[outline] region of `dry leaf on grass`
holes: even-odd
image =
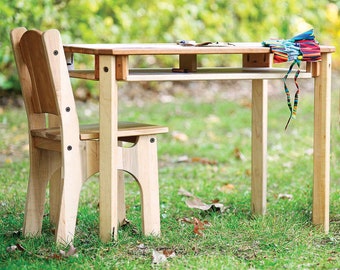
[[[172,138],[176,140],[181,142],[185,142],[188,141],[188,136],[184,133],[176,131],[172,132]]]
[[[223,185],[220,189],[221,191],[225,193],[229,193],[233,191],[234,191],[235,187],[233,184],[227,183]]]
[[[246,160],[245,156],[243,154],[237,146],[235,149],[234,147],[234,157],[239,160],[244,161]]]
[[[210,226],[210,223],[207,221],[201,221],[197,218],[188,218],[186,217],[179,220],[182,222],[189,223],[194,225],[193,232],[198,235],[201,236],[203,236],[204,235],[202,231],[205,229],[205,226]]]
[[[154,264],[158,264],[166,262],[167,260],[166,256],[162,253],[155,250],[153,250],[152,253],[152,263]]]
[[[192,224],[193,222],[191,218],[185,217],[183,218],[178,219],[179,222],[182,222]]]
[[[124,218],[120,225],[122,227],[127,226],[131,224],[130,220],[129,220],[126,218]]]
[[[193,197],[193,194],[181,187],[178,191],[178,194],[186,197]]]
[[[178,157],[176,161],[178,163],[185,163],[183,162],[190,163],[199,163],[205,165],[217,165],[218,163],[217,161],[208,159],[209,158],[198,157],[194,157],[190,158],[186,155],[185,155]]]
[[[209,205],[203,202],[198,198],[194,198],[192,199],[188,199],[186,202],[187,206],[190,208],[199,209],[205,211],[209,210],[210,209],[212,205],[210,203]]]
[[[224,212],[225,210],[225,206],[222,204],[217,202],[209,204],[207,204],[203,202],[198,198],[187,199],[186,203],[189,208],[199,209],[204,211],[208,211],[208,210]]]
[[[175,160],[176,163],[189,162],[189,157],[186,155],[182,155],[184,156],[180,156],[176,159],[178,160]]]
[[[143,243],[142,243],[138,245],[136,251],[137,249],[138,254],[144,255],[149,254],[149,248]]]
[[[278,199],[284,199],[289,200],[293,199],[293,195],[291,194],[279,194],[278,197]]]
[[[9,237],[20,237],[22,233],[21,230],[17,230],[15,231],[10,231],[6,232],[6,233],[5,235]],[[3,216],[6,217],[6,216],[7,215]],[[1,202],[0,205],[1,207]]]
[[[66,253],[64,250],[60,250],[60,255],[63,257],[67,257],[65,258],[72,257],[78,257],[77,250],[73,245],[70,245],[69,249]]]
[[[204,165],[216,165],[218,164],[217,161],[213,160],[210,160],[206,158],[198,157],[193,157],[192,159],[191,157],[191,162],[200,163]]]
[[[203,221],[203,222],[196,218],[194,218],[194,230],[193,230],[195,234],[202,236],[204,235],[202,231],[204,230],[206,225],[210,225],[210,223],[206,221]]]
[[[175,252],[173,250],[169,249],[164,249],[157,251],[158,250],[153,250],[152,253],[152,264],[158,264],[166,262],[168,258],[172,258],[176,256]]]
[[[22,251],[26,251],[26,250],[22,245],[18,243],[19,244],[13,245],[12,245],[6,248],[6,251],[9,252]]]
[[[329,262],[337,261],[337,258],[333,257],[330,257],[326,260]]]

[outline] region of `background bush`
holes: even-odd
[[[111,43],[144,42],[174,42],[180,39],[187,39],[199,41],[261,41],[272,37],[287,38],[310,28],[314,28],[318,41],[323,44],[336,45],[340,39],[340,24],[339,13],[340,1],[331,1],[321,0],[317,1],[303,0],[298,1],[294,0],[279,1],[275,0],[208,0],[204,1],[196,0],[192,1],[180,0],[163,1],[155,0],[142,1],[136,0],[18,0],[2,2],[0,6],[0,16],[1,20],[0,31],[0,90],[19,90],[20,88],[10,45],[9,34],[10,30],[19,26],[44,30],[50,28],[58,28],[61,32],[64,43]],[[335,67],[339,60],[339,55],[335,53],[334,57]]]

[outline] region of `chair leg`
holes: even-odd
[[[125,188],[124,175],[123,171],[118,171],[118,212],[118,224],[122,225],[124,223],[126,216],[125,196]]]
[[[143,226],[144,234],[147,235],[153,234],[154,235],[160,235],[161,232],[160,227],[160,209],[159,194],[158,171],[157,141],[155,136],[143,136],[138,143],[138,156],[140,159],[139,169],[140,171],[139,178],[139,182],[141,187],[142,197],[142,204]],[[147,157],[146,159],[144,155]]]
[[[159,197],[158,174],[158,168],[157,145],[156,137],[152,135],[140,136],[136,144],[132,147],[123,149],[123,153],[124,169],[135,177],[139,184],[141,193],[142,217],[142,221],[143,233],[146,235],[160,235],[160,212]]]
[[[50,223],[57,226],[57,222],[59,210],[60,205],[59,207],[60,198],[62,190],[61,175],[61,153],[59,152],[50,152],[49,154],[51,158],[50,160],[49,177],[48,175],[49,183],[49,193],[50,209],[49,213],[50,219]]]
[[[72,152],[64,153],[63,169],[59,164],[59,168],[51,178],[50,187],[50,222],[56,225],[56,239],[58,243],[68,244],[72,242],[74,237],[75,232],[79,201],[81,189],[84,182],[91,176],[99,170],[98,156],[98,151],[99,143],[96,141],[81,142],[80,147],[75,149]]]
[[[60,167],[54,174],[53,174],[50,180],[49,186],[50,204],[50,210],[49,214],[50,218],[50,223],[56,226],[58,222],[58,220],[60,209],[60,203],[62,191],[61,168]]]
[[[81,188],[85,178],[86,178],[86,169],[83,168],[81,160],[81,152],[74,148],[74,153],[64,153],[63,170],[61,183],[62,187],[61,190],[62,190],[59,203],[60,207],[59,209],[58,222],[56,229],[56,239],[57,243],[65,244],[69,244],[73,242],[75,232],[79,201]]]
[[[75,231],[79,199],[80,195],[81,183],[77,181],[71,188],[69,183],[71,179],[64,178],[64,183],[61,198],[59,215],[57,220],[58,222],[56,229],[56,239],[57,243],[68,244],[73,242]]]
[[[118,199],[117,197],[118,205],[118,224],[121,225],[123,224],[126,217],[125,195],[125,188],[124,173],[122,170],[118,170]],[[123,142],[122,141],[118,141],[119,150],[121,150],[123,146]],[[119,152],[120,154],[123,152]]]
[[[46,189],[48,181],[52,173],[53,165],[51,168],[51,163],[56,160],[56,155],[57,153],[39,149],[33,148],[30,153],[30,174],[27,193],[24,222],[23,231],[24,236],[33,235],[37,235],[41,234],[42,223],[44,211],[44,207],[46,194]]]

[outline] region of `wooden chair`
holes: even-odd
[[[22,27],[11,30],[11,39],[21,85],[23,97],[28,118],[30,155],[30,169],[23,230],[24,235],[39,235],[41,231],[45,200],[46,187],[49,181],[50,197],[50,221],[56,225],[56,241],[65,244],[71,243],[74,238],[79,199],[82,184],[92,175],[99,171],[99,141],[100,137],[98,125],[91,125],[79,126],[75,103],[60,35],[57,30],[49,30],[45,32],[34,30],[28,30]],[[158,183],[157,146],[155,134],[168,132],[168,127],[128,122],[120,122],[118,129],[118,158],[121,170],[128,172],[138,181],[141,190],[142,220],[143,233],[159,235],[160,231],[160,217]],[[120,172],[118,197],[119,211],[118,216],[120,225],[125,217],[124,181]],[[134,142],[133,146],[129,148],[122,147],[123,141]]]

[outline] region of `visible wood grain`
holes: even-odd
[[[128,56],[116,56],[115,60],[116,66],[116,79],[119,80],[126,80],[127,77],[129,72],[128,60]]]
[[[273,60],[273,56],[272,54],[264,53],[260,53],[258,54],[244,54],[242,55],[243,63],[242,67],[271,67],[272,65]]]
[[[186,46],[181,46],[174,43],[158,43],[120,44],[68,44],[64,45],[65,51],[66,52],[89,54],[98,55],[172,55],[195,54],[247,54],[270,53],[270,47],[263,47],[260,42],[232,42],[233,45],[222,47],[198,47],[194,46],[190,47]],[[335,51],[335,46],[324,46],[320,45],[321,52],[331,53]]]
[[[308,72],[312,74],[312,77],[316,77],[320,75],[320,62],[306,62],[306,72]]]
[[[118,122],[118,138],[127,137],[135,137],[145,135],[165,133],[168,132],[168,127],[148,124],[144,123],[130,122]],[[31,135],[34,137],[39,137],[57,141],[60,141],[62,137],[61,132],[59,127],[40,129],[31,130]],[[94,140],[99,139],[99,124],[89,124],[85,125],[80,125],[80,140]]]
[[[42,32],[36,30],[28,31],[24,28],[17,28],[11,32],[11,39],[20,78],[29,125],[30,161],[30,175],[27,193],[23,231],[25,235],[39,235],[41,231],[47,183],[50,181],[50,201],[51,221],[56,227],[56,242],[66,244],[72,243],[74,238],[80,192],[83,183],[92,175],[100,170],[100,223],[100,231],[103,241],[109,241],[113,232],[116,240],[118,227],[125,219],[124,182],[121,171],[126,171],[142,179],[135,179],[140,182],[142,199],[146,203],[143,207],[143,232],[148,234],[152,232],[160,233],[159,208],[157,153],[156,140],[151,144],[149,136],[168,131],[167,127],[140,123],[122,122],[117,124],[117,92],[115,76],[115,63],[113,57],[95,57],[95,69],[102,63],[100,75],[100,88],[101,120],[100,125],[96,124],[79,126],[77,112],[60,35],[56,29]],[[97,72],[80,72],[82,77],[97,79]],[[135,145],[129,150],[124,150],[122,141],[131,141]],[[149,169],[156,170],[152,172],[144,172]],[[121,60],[128,59],[122,55]]]
[[[179,55],[179,68],[186,71],[187,72],[196,72],[197,68],[197,55],[195,54],[182,54],[184,55]]]
[[[215,80],[229,80],[252,79],[282,79],[287,72],[287,69],[279,68],[225,68],[222,67],[218,68],[197,68],[192,74],[189,70],[185,73],[175,73],[169,68],[158,68],[130,69],[124,79],[120,79],[118,80],[131,81],[182,81]],[[83,79],[96,80],[95,74],[95,70],[74,70],[69,72],[70,76],[74,78],[79,78]],[[298,78],[311,78],[312,74],[302,70]],[[293,71],[288,78],[293,78],[294,74]]]
[[[268,104],[267,81],[263,80],[253,80],[252,85],[252,170],[251,175],[252,183],[251,181],[252,203],[251,201],[252,209],[253,214],[265,214],[266,210],[267,170],[267,126]]]
[[[117,125],[118,104],[117,97],[117,83],[114,78],[116,74],[114,57],[106,56],[100,56],[99,60],[100,66],[99,65],[100,109],[100,177],[100,236],[102,241],[105,242],[111,241],[112,238],[117,239],[118,235],[118,181],[117,172],[118,156],[114,153],[118,152],[117,140],[118,142]]]
[[[159,192],[158,176],[157,143],[156,137],[153,135],[149,135],[140,137],[137,144],[132,147],[122,149],[124,157],[121,169],[125,169],[137,180],[142,191],[141,203],[142,207],[142,227],[144,235],[160,235],[161,231],[160,224],[160,215],[155,213],[160,213]]]
[[[90,80],[98,80],[98,78],[96,78],[95,71],[96,70],[70,70],[69,73],[70,77],[75,78]]]
[[[313,208],[312,219],[314,224],[321,225],[325,233],[328,233],[329,229],[329,206],[330,172],[330,135],[331,113],[331,54],[321,54],[322,60],[320,68],[320,76],[315,78],[314,101],[314,174],[313,197]]]

